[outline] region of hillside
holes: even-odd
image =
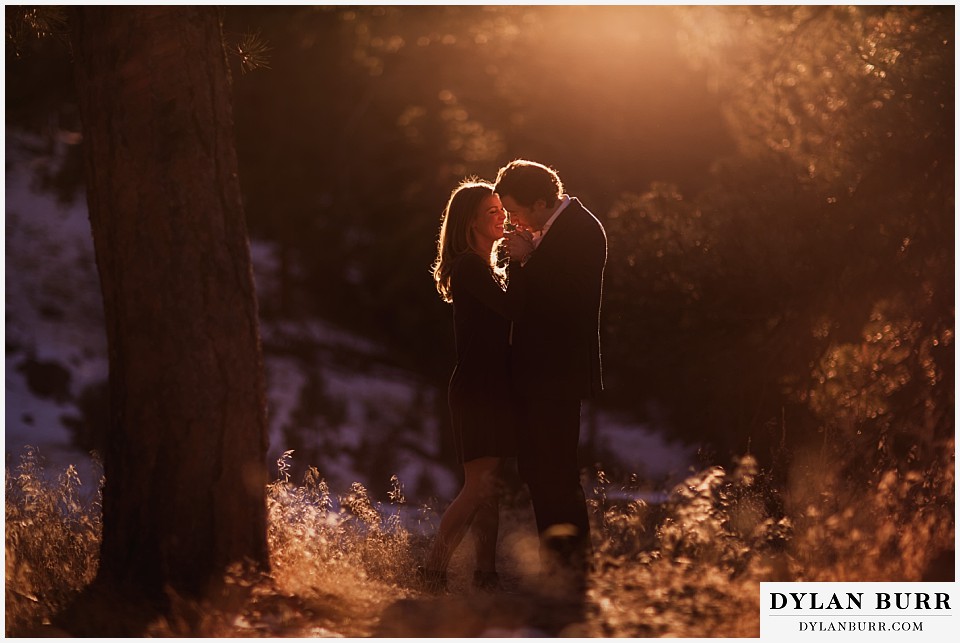
[[[73,463],[86,483],[99,476],[90,455],[104,429],[107,372],[106,341],[92,241],[83,198],[65,204],[37,186],[37,169],[50,168],[62,157],[62,150],[44,150],[40,142],[25,135],[8,133],[6,147],[6,290],[5,451],[9,463],[28,445],[37,447],[52,474]],[[388,349],[321,319],[275,319],[262,321],[270,426],[270,462],[292,449],[292,477],[296,478],[313,465],[335,491],[359,482],[380,498],[388,491],[390,478],[396,474],[412,499],[452,498],[458,483],[452,458],[442,452],[446,395],[418,374],[392,365]],[[583,440],[590,442],[591,454],[604,458],[597,467],[629,472],[657,485],[649,490],[658,493],[687,472],[693,456],[689,449],[670,443],[654,431],[596,409],[586,408]],[[276,282],[275,250],[269,243],[255,240],[250,244],[259,294],[270,297]]]

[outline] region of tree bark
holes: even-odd
[[[167,588],[186,596],[203,596],[234,562],[247,561],[262,570],[268,567],[265,506],[267,423],[258,315],[237,171],[229,77],[217,9],[210,7],[166,6],[86,6],[72,14],[76,77],[84,131],[88,204],[105,309],[109,355],[111,415],[104,461],[103,532],[98,584],[149,597],[162,597]]]

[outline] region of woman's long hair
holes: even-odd
[[[452,294],[450,290],[450,276],[454,259],[459,256],[468,252],[477,252],[470,229],[473,222],[478,213],[483,199],[494,193],[493,187],[491,183],[472,177],[461,182],[451,194],[443,214],[437,245],[437,258],[432,266],[432,270],[437,289],[442,299],[448,303],[452,303]]]

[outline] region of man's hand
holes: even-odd
[[[504,238],[506,250],[511,262],[522,262],[532,253],[535,247],[533,241],[533,237],[532,233],[526,230],[517,229],[512,231],[508,231],[504,233]]]

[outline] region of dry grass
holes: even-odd
[[[535,574],[536,538],[524,503],[507,503],[502,520],[501,570],[516,593],[481,597],[468,587],[473,558],[468,544],[459,549],[450,567],[452,595],[438,599],[420,594],[411,572],[424,555],[438,518],[434,508],[407,504],[397,479],[386,503],[376,502],[359,483],[340,495],[334,494],[313,468],[298,485],[288,480],[283,459],[279,477],[267,488],[271,577],[250,580],[239,569],[229,573],[226,586],[247,587],[242,599],[196,604],[175,600],[173,614],[149,627],[148,635],[275,637],[403,635],[564,634],[600,637],[754,637],[759,635],[759,582],[766,580],[920,580],[938,553],[953,548],[953,442],[948,443],[939,461],[902,475],[892,468],[856,488],[846,487],[820,469],[814,478],[795,473],[791,489],[777,492],[749,456],[732,473],[715,466],[692,476],[674,490],[667,504],[653,506],[640,501],[611,500],[615,486],[597,471],[590,502],[594,529],[595,564],[582,616],[551,629],[550,616],[522,605],[523,588]],[[35,453],[30,449],[6,478],[6,634],[27,632],[46,621],[95,575],[100,531],[97,497],[81,502],[77,474],[71,467],[55,481],[45,478]]]
[[[71,465],[53,481],[46,476],[37,451],[27,446],[14,471],[6,468],[5,503],[6,632],[19,631],[44,622],[65,605],[73,594],[91,582],[97,570],[101,529],[98,498],[84,501],[81,496],[81,482],[75,468]]]

